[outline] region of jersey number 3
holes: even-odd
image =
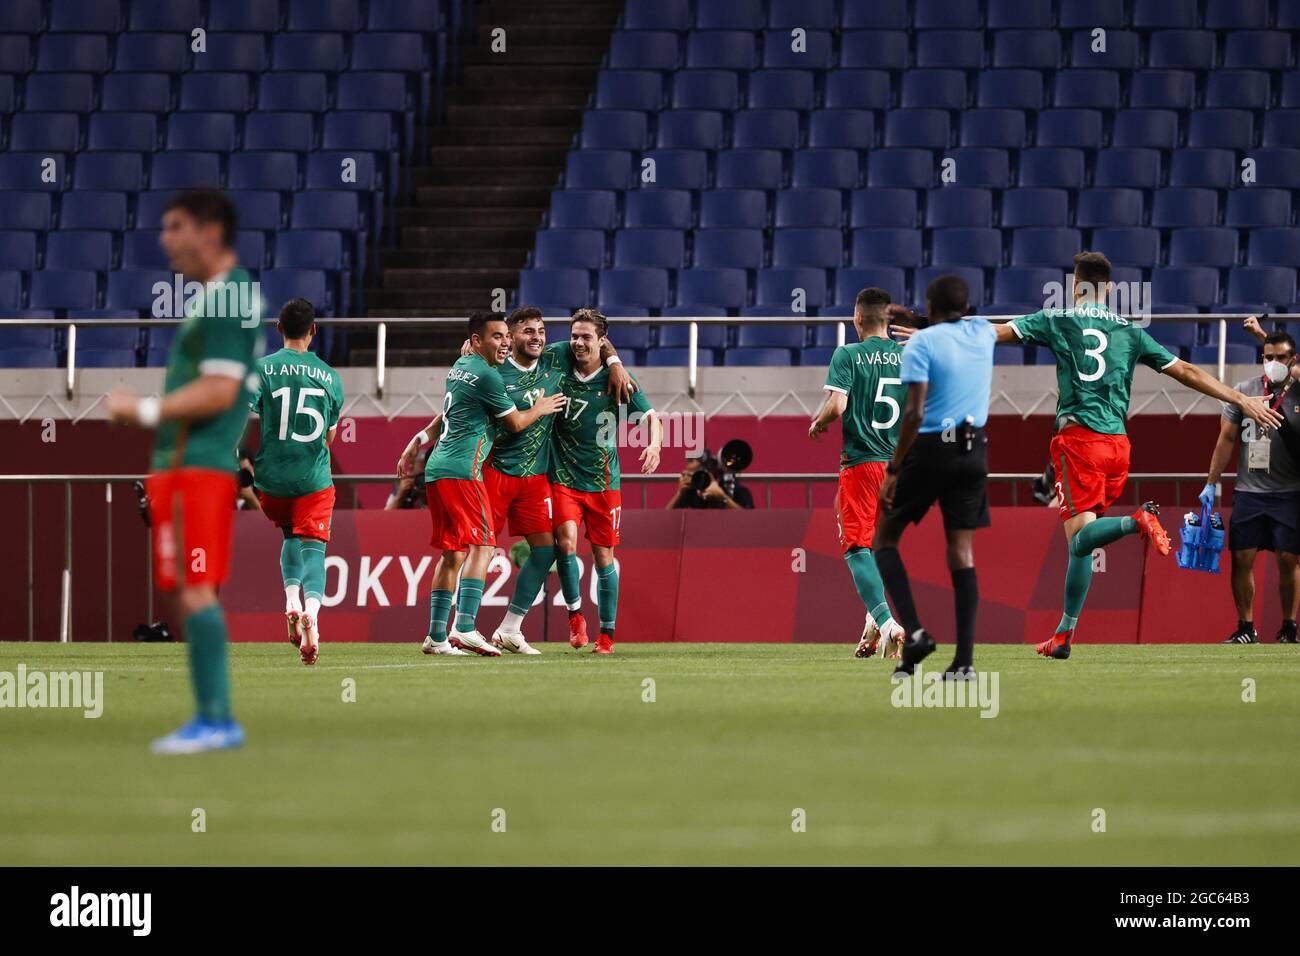
[[[1108,343],[1107,336],[1101,330],[1088,328],[1082,330],[1083,336],[1097,339],[1098,345],[1093,349],[1085,349],[1084,355],[1096,359],[1097,367],[1093,372],[1087,373],[1080,370],[1078,374],[1080,381],[1089,382],[1098,380],[1104,375],[1107,367],[1103,353],[1107,347]]]

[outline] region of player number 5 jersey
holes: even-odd
[[[843,447],[840,464],[842,468],[870,461],[887,461],[892,458],[897,441],[906,389],[900,378],[902,345],[887,338],[871,337],[864,341],[838,347],[833,354],[824,388],[847,395],[847,404],[842,419]]]

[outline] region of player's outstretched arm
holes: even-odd
[[[1235,450],[1239,425],[1226,418],[1221,418],[1221,428],[1212,455],[1207,477],[1207,484],[1198,497],[1204,502],[1213,505],[1215,488],[1219,483],[1223,473]]]
[[[1207,395],[1237,406],[1245,417],[1271,427],[1279,427],[1284,419],[1262,398],[1248,396],[1224,384],[1194,364],[1178,360],[1162,371],[1167,375],[1186,386]]]
[[[646,412],[645,417],[649,419],[649,425],[651,432],[651,442],[642,452],[640,458],[642,465],[642,473],[648,474],[657,470],[660,462],[663,437],[663,427],[658,415],[653,412]]]
[[[201,421],[217,416],[235,404],[239,397],[243,379],[242,372],[239,377],[217,374],[205,374],[161,398],[141,397],[126,391],[114,391],[105,398],[105,405],[109,420],[118,424],[153,427],[162,422],[175,421]]]
[[[842,415],[847,405],[847,395],[841,392],[828,389],[826,398],[821,408],[811,423],[808,434],[811,439],[818,440],[828,429],[830,424]]]
[[[1010,322],[1001,322],[994,325],[996,336],[995,344],[1018,344],[1022,341],[1015,331]]]
[[[562,410],[568,399],[562,394],[556,393],[550,395],[546,395],[539,399],[526,411],[513,410],[497,419],[508,431],[515,432],[523,431],[540,418],[547,415],[555,414]]]
[[[400,456],[397,464],[396,475],[399,482],[410,475],[412,467],[421,447],[426,444],[437,439],[441,432],[443,419],[441,415],[437,415],[430,423],[410,440]]]

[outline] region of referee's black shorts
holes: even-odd
[[[888,512],[889,517],[917,524],[938,500],[947,530],[966,530],[988,527],[991,523],[987,492],[987,437],[983,428],[974,430],[973,448],[967,453],[960,441],[944,440],[944,433],[929,433],[918,435],[900,467],[893,503]]]

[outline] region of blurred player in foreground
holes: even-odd
[[[217,588],[227,577],[237,486],[236,448],[246,425],[249,371],[263,343],[259,287],[239,264],[234,248],[237,220],[233,203],[220,191],[196,188],[176,195],[164,210],[160,243],[174,271],[202,287],[185,289],[184,302],[175,304],[166,293],[155,302],[155,311],[184,317],[169,352],[162,399],[116,391],[106,398],[107,417],[116,423],[157,429],[147,492],[151,510],[154,572],[160,590],[173,595],[183,623],[197,713],[189,723],[151,745],[155,753],[182,754],[240,746],[245,735],[232,716],[225,619],[217,600]]]
[[[809,437],[817,441],[836,419],[843,417],[843,445],[835,506],[840,544],[856,588],[867,612],[866,626],[854,655],[866,659],[875,655],[883,635],[887,657],[898,658],[904,636],[903,628],[892,618],[872,549],[879,509],[879,491],[885,475],[885,467],[894,452],[906,390],[900,377],[902,346],[888,337],[890,295],[881,288],[863,289],[856,298],[853,320],[860,342],[839,346],[832,356],[824,388],[829,394],[809,428]]]
[[[618,449],[624,425],[630,427],[629,438],[637,435],[643,423],[650,431],[648,443],[640,456],[643,474],[655,471],[659,462],[664,429],[641,390],[636,390],[628,404],[634,413],[622,421],[619,397],[609,395],[610,368],[602,360],[602,347],[607,344],[607,318],[594,309],[581,309],[573,315],[569,345],[574,363],[560,384],[568,403],[563,415],[555,424],[551,480],[554,495],[556,537],[560,555],[558,567],[562,590],[571,618],[571,646],[578,649],[587,643],[585,623],[580,630],[572,623],[575,613],[581,619],[581,593],[576,553],[578,524],[585,522],[587,538],[592,547],[596,578],[600,633],[592,652],[604,654],[613,653],[619,581],[613,552],[620,539],[621,508],[621,477]]]
[[[1146,501],[1129,517],[1100,517],[1121,495],[1129,473],[1130,447],[1125,428],[1134,371],[1139,362],[1195,390],[1237,407],[1243,416],[1275,428],[1282,419],[1260,396],[1249,396],[1218,381],[1197,366],[1179,360],[1142,329],[1108,309],[1111,290],[1111,265],[1103,253],[1086,251],[1074,256],[1073,308],[1047,309],[1009,321],[997,328],[997,342],[1043,345],[1055,356],[1058,391],[1056,431],[1050,446],[1069,557],[1066,573],[1063,614],[1054,635],[1036,646],[1039,655],[1066,660],[1093,574],[1093,551],[1134,533],[1150,540],[1162,556],[1170,552],[1170,539],[1158,520],[1158,505]]]
[[[280,560],[286,603],[286,618],[289,640],[298,647],[303,664],[315,664],[319,647],[319,615],[325,579],[325,552],[331,529],[335,494],[330,465],[329,446],[334,442],[344,396],[340,375],[308,349],[316,332],[314,307],[304,299],[294,299],[282,306],[277,327],[284,339],[284,347],[257,362],[257,388],[248,405],[260,421],[260,446],[254,462],[254,485],[262,511],[283,533]]]

